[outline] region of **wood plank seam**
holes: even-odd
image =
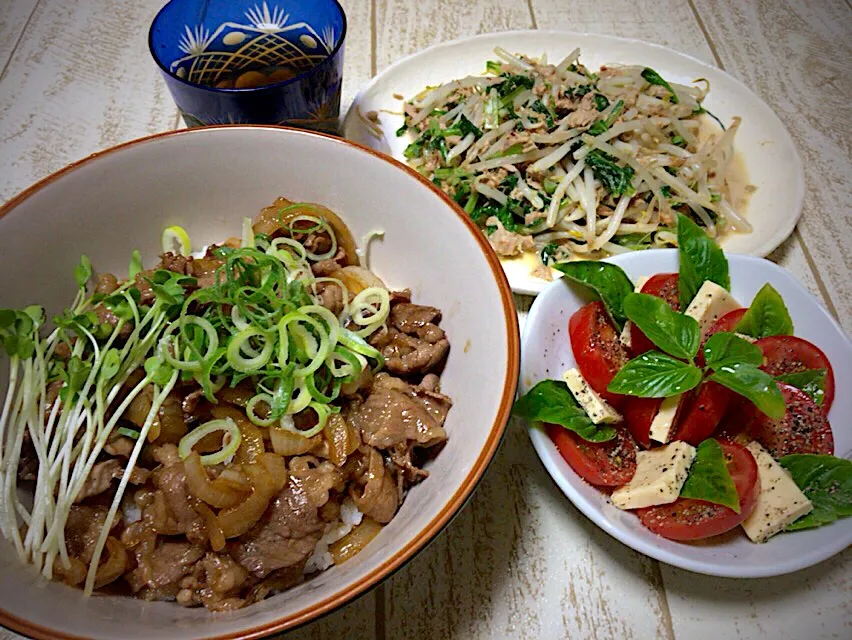
[[[696,7],[693,0],[688,0],[689,5],[695,17],[699,27],[711,51],[717,65],[720,69],[725,70],[724,65],[713,41],[705,25],[704,21]]]
[[[839,321],[840,318],[836,306],[809,250],[797,226],[794,230],[792,235],[798,240],[807,263],[819,290],[824,299],[826,306],[833,317]],[[720,69],[727,71],[714,42],[693,0],[688,0],[690,6],[707,43],[710,48],[716,63]],[[852,9],[852,0],[846,0],[847,5]]]
[[[23,39],[42,0],[37,0],[37,1],[24,24],[13,47],[10,52],[7,60],[3,67],[2,71],[0,71],[0,80],[1,82],[6,75],[7,71],[11,64],[14,58],[18,48]]]
[[[537,20],[535,14],[534,8],[532,4],[533,0],[527,0],[527,3],[530,15],[532,29],[538,29]]]
[[[829,293],[829,291],[806,244],[797,226],[793,233],[798,240],[802,249],[806,261],[812,272],[818,288],[824,299],[826,307],[835,319],[839,321],[840,319],[839,313]]]

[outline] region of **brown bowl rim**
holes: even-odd
[[[293,134],[330,139],[334,143],[356,148],[404,171],[441,198],[461,220],[475,238],[483,252],[497,284],[502,301],[508,340],[508,359],[501,400],[485,446],[459,488],[436,516],[395,554],[387,559],[360,581],[303,610],[265,624],[234,633],[209,637],[208,640],[252,640],[295,628],[336,610],[377,585],[400,568],[438,535],[464,505],[474,490],[497,450],[509,419],[517,388],[520,362],[520,336],[512,293],[499,259],[482,232],[454,201],[433,183],[411,168],[382,153],[358,143],[331,135],[282,126],[237,124],[212,126],[163,132],[132,140],[92,154],[49,175],[24,190],[0,207],[0,221],[20,204],[60,178],[94,161],[126,148],[138,146],[160,139],[202,134],[209,131],[239,129],[287,131]],[[41,626],[19,617],[0,607],[0,625],[40,640],[81,640],[79,636]]]

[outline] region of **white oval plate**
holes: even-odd
[[[581,50],[581,61],[593,70],[606,63],[643,64],[653,68],[668,80],[686,84],[698,78],[708,78],[712,87],[704,105],[724,122],[741,115],[743,123],[737,135],[736,146],[747,167],[749,182],[758,188],[751,198],[746,215],[754,228],[751,233],[730,235],[721,242],[726,251],[764,256],[779,246],[792,231],[801,213],[805,190],[803,167],[794,143],[782,122],[756,94],[730,75],[697,59],[659,45],[612,36],[562,31],[529,30],[488,34],[440,44],[420,51],[391,65],[364,87],[352,104],[345,118],[343,136],[405,161],[403,153],[409,137],[396,137],[395,132],[403,123],[403,117],[386,112],[401,112],[401,101],[393,97],[395,93],[409,98],[425,88],[468,75],[483,73],[486,60],[494,58],[493,51],[497,45],[514,52],[537,56],[545,52],[550,60],[559,60],[578,46]],[[548,282],[531,276],[529,262],[514,260],[503,262],[509,281],[515,293],[537,295]],[[383,136],[377,138],[367,126],[361,114],[378,111]]]
[[[665,539],[644,528],[637,517],[613,506],[607,496],[581,479],[564,460],[552,442],[540,428],[530,427],[529,432],[533,445],[549,473],[568,498],[601,529],[641,553],[674,566],[705,574],[728,577],[753,578],[780,575],[806,568],[829,558],[852,544],[852,517],[818,529],[779,534],[763,544],[755,544],[749,541],[739,527],[730,533],[704,542],[688,544]],[[852,379],[852,343],[837,323],[791,274],[767,260],[748,256],[728,254],[733,296],[745,306],[767,281],[781,293],[790,311],[797,336],[810,340],[829,354],[839,388],[843,389]],[[546,287],[533,304],[523,331],[520,393],[524,393],[542,379],[559,377],[562,372],[575,365],[567,329],[569,317],[589,300],[580,287],[557,281]],[[606,260],[620,265],[634,281],[639,277],[678,270],[677,250],[650,250],[617,256]],[[852,421],[852,394],[838,393],[828,416],[833,424],[836,455],[849,458],[852,453],[852,431],[844,427]]]

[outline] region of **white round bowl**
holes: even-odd
[[[852,518],[842,519],[822,528],[779,534],[763,544],[755,544],[749,541],[739,527],[727,534],[695,543],[685,543],[664,539],[643,527],[636,515],[615,508],[606,495],[580,478],[566,462],[543,430],[532,426],[529,431],[532,442],[545,467],[563,492],[582,512],[607,533],[641,553],[674,566],[709,575],[740,578],[768,577],[793,572],[824,561],[852,544]],[[840,389],[852,376],[852,343],[837,323],[810,293],[788,272],[767,260],[748,256],[728,254],[732,296],[746,307],[767,281],[782,295],[793,319],[796,335],[815,343],[829,356]],[[522,345],[521,392],[525,392],[541,379],[559,377],[563,371],[575,365],[568,334],[568,319],[589,300],[582,287],[558,280],[549,286],[536,298],[525,325]],[[611,257],[607,261],[620,265],[634,281],[640,277],[678,270],[678,252],[674,249],[643,251]],[[838,393],[828,416],[832,424],[837,456],[849,458],[852,454],[852,433],[847,426],[852,418],[852,395]]]
[[[406,562],[448,523],[472,492],[498,446],[511,409],[519,368],[519,336],[510,289],[497,259],[480,232],[437,188],[408,168],[377,153],[335,138],[285,128],[238,126],[199,129],[163,134],[131,142],[88,158],[43,180],[0,208],[0,307],[19,307],[34,303],[46,305],[49,317],[71,302],[76,289],[72,270],[84,253],[98,270],[124,272],[132,249],[139,249],[148,265],[156,262],[163,228],[176,223],[186,228],[197,247],[239,234],[242,217],[252,216],[279,196],[325,204],[342,216],[357,239],[374,230],[384,230],[384,239],[371,244],[370,267],[392,287],[412,289],[414,301],[443,309],[443,324],[452,346],[442,379],[442,390],[454,400],[446,425],[450,440],[428,468],[431,476],[411,490],[396,517],[362,553],[290,590],[240,611],[215,614],[166,602],[145,602],[127,597],[99,596],[84,598],[79,590],[42,580],[19,561],[11,545],[0,539],[0,624],[36,638],[104,638],[141,639],[254,638],[298,626],[341,605],[377,584]]]

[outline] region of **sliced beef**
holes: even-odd
[[[344,307],[343,292],[339,286],[332,282],[321,282],[316,285],[316,292],[319,299],[319,304],[327,309],[337,316],[342,312]]]
[[[192,574],[182,578],[179,583],[180,590],[176,596],[177,602],[184,606],[196,606],[202,604],[210,611],[225,611],[238,609],[245,606],[245,601],[239,594],[249,578],[249,572],[228,555],[209,552],[198,562],[194,565]]]
[[[303,567],[323,532],[323,524],[319,517],[317,507],[312,505],[307,494],[296,482],[291,480],[271,503],[261,520],[247,533],[236,540],[229,542],[227,548],[231,556],[252,573],[261,578],[276,570],[288,567]]]
[[[381,454],[371,447],[363,447],[360,452],[364,459],[361,465],[361,472],[354,486],[350,486],[350,495],[354,503],[362,513],[380,523],[388,523],[393,518],[399,505],[399,494],[396,483],[387,467]]]
[[[121,478],[124,474],[124,466],[119,459],[111,459],[95,464],[92,468],[75,500],[78,503],[88,498],[102,493],[111,488],[112,480]],[[134,467],[130,474],[129,482],[136,485],[143,484],[147,481],[149,473],[146,469],[139,467]]]
[[[433,370],[443,362],[449,350],[449,343],[443,330],[435,324],[440,321],[441,313],[437,308],[404,302],[398,302],[391,307],[387,330],[373,335],[370,340],[371,344],[381,351],[386,360],[386,369],[392,373],[401,375],[422,374]]]
[[[119,435],[117,436],[112,436],[110,440],[104,445],[104,450],[111,455],[124,458],[129,458],[135,446],[135,441],[128,437]]]
[[[404,381],[381,372],[376,377],[370,392],[365,401],[349,412],[348,419],[361,431],[362,439],[366,444],[382,449],[391,448],[400,443],[408,444],[410,440],[420,446],[431,446],[448,439],[443,425],[452,403],[448,397],[434,391],[412,386]]]
[[[348,264],[347,258],[345,252],[340,248],[334,258],[318,261],[311,266],[313,274],[317,277],[330,277],[337,271]]]
[[[157,533],[167,535],[186,534],[188,539],[194,542],[206,542],[206,528],[200,516],[192,507],[192,502],[186,486],[184,466],[181,460],[157,468],[153,472],[151,478],[156,489],[152,504],[150,508],[159,512],[165,508],[165,513],[159,513],[159,517],[152,519],[156,524]],[[162,447],[159,452],[166,448]]]
[[[176,541],[161,539],[151,553],[143,557],[137,556],[138,567],[124,576],[133,593],[140,597],[150,600],[172,599],[179,591],[179,581],[192,572],[194,566],[205,554],[205,547],[185,541]]]

